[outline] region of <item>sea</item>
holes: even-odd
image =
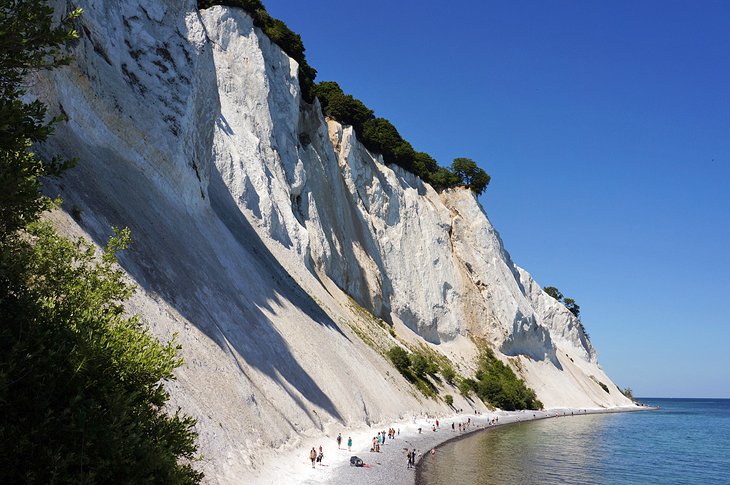
[[[683,399],[641,398],[641,402],[660,409],[651,411],[568,416],[507,425],[476,433],[446,443],[437,448],[435,455],[426,455],[419,465],[416,480],[417,485],[544,484],[679,484],[683,485],[730,484],[730,399]]]

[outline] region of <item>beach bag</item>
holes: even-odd
[[[363,460],[356,456],[352,456],[350,459],[350,465],[353,466],[359,467],[363,467],[364,463]]]

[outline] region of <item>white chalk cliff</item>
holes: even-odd
[[[448,356],[465,376],[473,372],[478,342],[491,345],[535,390],[546,407],[613,407],[631,404],[598,366],[595,350],[574,317],[513,262],[477,200],[467,189],[452,189],[439,194],[421,180],[365,150],[351,128],[323,118],[318,104],[302,103],[295,63],[256,28],[242,10],[219,7],[198,11],[193,1],[128,0],[108,1],[79,0],[73,3],[84,9],[72,66],[34,76],[32,92],[49,105],[51,113],[68,117],[41,151],[78,157],[78,165],[48,189],[63,196],[66,211],[49,215],[62,232],[104,243],[113,226],[130,227],[135,243],[121,257],[121,264],[139,288],[128,309],[145,317],[156,334],[166,339],[176,332],[185,362],[171,386],[172,405],[197,418],[203,469],[209,482],[232,483],[261,467],[271,452],[297,446],[301,439],[336,429],[395,419],[425,410],[448,412],[444,402],[425,398],[382,357],[382,349],[399,343],[423,344]],[[459,408],[482,408],[446,386]],[[70,7],[60,0],[54,5],[62,10]]]

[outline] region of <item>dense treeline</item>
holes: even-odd
[[[57,176],[72,164],[62,159],[42,160],[30,150],[31,144],[44,142],[53,130],[53,122],[46,122],[46,106],[39,101],[27,102],[25,80],[32,71],[52,68],[70,62],[61,49],[79,37],[72,25],[82,12],[74,10],[55,24],[52,10],[43,0],[0,0],[0,206],[0,483],[199,483],[203,475],[190,466],[196,450],[193,419],[180,414],[168,415],[164,407],[169,397],[163,382],[173,378],[173,370],[182,363],[175,343],[161,344],[138,318],[127,316],[123,303],[133,291],[124,281],[121,269],[116,265],[115,252],[124,248],[129,240],[128,230],[115,233],[101,258],[90,243],[65,239],[39,217],[43,211],[54,208],[54,203],[40,192],[42,177]]]
[[[217,5],[222,5],[242,8],[253,18],[254,24],[258,27],[285,52],[299,63],[299,79],[303,98],[308,102],[312,102],[315,97],[319,98],[324,114],[344,124],[353,126],[361,143],[371,151],[382,155],[386,163],[395,164],[417,175],[439,191],[444,189],[462,185],[467,187],[478,195],[483,193],[490,181],[489,175],[472,160],[467,158],[458,158],[453,161],[451,168],[441,167],[433,157],[424,152],[418,152],[399,133],[395,126],[387,119],[378,117],[359,100],[344,92],[336,82],[329,81],[315,84],[316,70],[306,62],[305,49],[300,36],[292,31],[283,21],[271,17],[260,0],[198,0],[198,7],[202,9]]]
[[[352,126],[365,147],[374,152],[382,154],[385,162],[395,164],[417,175],[430,184],[437,190],[441,190],[460,185],[466,186],[479,195],[485,190],[490,180],[489,175],[472,160],[467,158],[458,158],[453,161],[451,169],[439,166],[436,160],[427,153],[416,151],[409,142],[404,139],[389,120],[375,116],[373,111],[366,107],[362,102],[349,94],[345,94],[336,82],[326,81],[315,85],[314,94],[320,101],[324,114],[344,124]]]
[[[313,89],[317,71],[307,63],[305,52],[305,48],[300,36],[289,28],[283,21],[271,17],[260,0],[197,0],[198,8],[203,9],[216,5],[221,5],[241,8],[251,16],[255,26],[259,27],[270,39],[299,64],[299,81],[303,99],[311,103],[314,99]]]

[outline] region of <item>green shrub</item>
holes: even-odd
[[[472,392],[476,392],[478,384],[474,379],[468,378],[464,378],[458,383],[458,388],[461,394],[465,397],[469,398]]]
[[[410,365],[412,369],[416,376],[421,377],[425,376],[429,367],[429,363],[427,358],[422,353],[415,352],[410,355]]]
[[[510,368],[494,356],[493,352],[488,349],[480,356],[479,368],[476,374],[476,394],[484,401],[505,410],[530,409],[542,409],[542,403],[537,399],[534,391],[526,386],[523,380],[518,378]]]
[[[1,296],[0,359],[0,483],[53,483],[59,480],[70,483],[198,483],[203,476],[190,465],[196,450],[194,420],[179,413],[168,414],[165,405],[169,397],[163,382],[174,379],[173,370],[183,364],[174,341],[163,345],[153,337],[138,317],[127,317],[122,302],[132,294],[132,288],[124,282],[122,271],[115,266],[114,252],[127,244],[128,232],[121,232],[110,240],[108,248],[100,262],[93,247],[82,241],[69,241],[58,235],[49,225],[37,223],[27,227],[27,234],[32,243],[18,242],[2,247],[3,258],[0,270],[13,284],[13,293],[3,291]]]
[[[441,370],[441,374],[446,382],[452,385],[456,376],[456,372],[455,371],[451,365],[447,363],[446,363],[442,366]]]
[[[395,367],[400,373],[404,375],[408,373],[411,363],[408,352],[402,348],[398,346],[394,346],[387,352],[388,356]]]
[[[453,406],[453,396],[449,394],[448,394],[444,396],[444,400],[449,406]]]
[[[39,160],[28,148],[47,139],[55,121],[46,121],[46,107],[39,101],[24,101],[30,72],[69,63],[62,46],[79,38],[72,26],[82,11],[73,10],[59,20],[44,0],[20,0],[0,3],[0,202],[0,483],[198,483],[202,477],[190,464],[196,450],[194,420],[177,412],[169,415],[165,406],[169,397],[164,384],[181,363],[175,343],[162,344],[151,335],[142,321],[125,313],[124,302],[133,293],[115,262],[115,252],[125,246],[130,236],[125,230],[117,233],[100,259],[92,245],[60,237],[51,226],[38,222],[41,212],[54,206],[40,191],[42,177],[60,175],[71,163]]]
[[[580,307],[573,298],[565,298],[563,294],[555,287],[544,287],[543,289],[547,294],[555,299],[559,302],[563,304],[577,319],[580,315]],[[579,323],[579,324],[582,329],[582,324]]]

